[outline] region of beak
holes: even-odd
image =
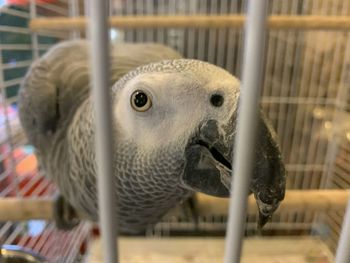
[[[230,182],[226,182],[225,180],[230,180],[231,176],[231,171],[221,163],[214,159],[211,153],[208,148],[202,145],[194,145],[186,148],[186,164],[184,173],[182,179],[183,184],[187,189],[196,191],[204,193],[210,195],[220,197],[225,197],[229,196],[230,192],[229,190]]]
[[[185,150],[186,162],[184,172],[182,178],[182,184],[188,189],[219,197],[230,197],[231,182],[234,139],[236,128],[236,115],[233,115],[228,124],[219,126],[217,121],[213,120],[209,120],[200,127],[199,132],[191,141]],[[268,221],[283,199],[285,191],[285,169],[282,160],[279,148],[276,141],[276,135],[267,120],[261,112],[260,116],[257,143],[255,154],[255,162],[253,174],[250,186],[250,192],[254,194],[259,210],[259,215],[258,228],[263,227]]]
[[[271,125],[264,115],[261,113],[258,133],[257,144],[255,152],[255,165],[251,183],[250,185],[250,189],[254,194],[259,210],[259,215],[258,228],[262,228],[267,222],[278,207],[280,203],[284,198],[285,194],[286,176],[285,168],[277,141],[277,137]]]

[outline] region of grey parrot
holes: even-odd
[[[202,61],[181,58],[177,52],[163,45],[151,44],[116,44],[111,46],[111,98],[113,110],[114,181],[116,214],[119,230],[123,233],[140,233],[148,226],[156,224],[171,208],[197,191],[215,196],[226,197],[230,195],[233,149],[240,84],[239,80],[223,69]],[[95,152],[94,141],[95,130],[89,78],[89,44],[86,40],[64,42],[55,46],[31,66],[20,89],[19,101],[20,119],[30,143],[34,145],[42,169],[57,184],[64,199],[77,211],[94,221],[98,219]],[[249,189],[256,199],[260,214],[259,225],[263,226],[285,197],[285,170],[274,132],[261,113],[254,171]]]

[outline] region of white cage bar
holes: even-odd
[[[32,32],[31,35],[32,44],[33,60],[35,60],[39,58],[39,47],[38,38],[38,34],[34,32]],[[36,9],[36,5],[35,0],[30,0],[30,19],[32,19],[36,18],[37,14]]]
[[[247,19],[245,30],[244,58],[243,65],[242,85],[240,93],[240,100],[238,112],[237,131],[234,153],[232,180],[231,192],[225,251],[225,263],[240,263],[242,240],[244,234],[247,203],[247,197],[249,193],[249,186],[254,165],[254,151],[256,139],[256,131],[258,120],[259,98],[262,76],[264,50],[265,44],[266,19],[267,1],[263,0],[251,1],[248,2]]]
[[[344,221],[342,227],[342,233],[341,231],[338,247],[336,254],[336,256],[335,263],[346,263],[350,261],[350,210],[350,202],[348,202],[346,213],[344,217]]]
[[[115,206],[116,202],[114,193],[113,162],[114,152],[112,131],[113,123],[110,90],[109,85],[110,70],[109,61],[109,38],[107,21],[108,17],[108,0],[101,1],[90,1],[91,20],[89,25],[90,29],[92,60],[91,58],[92,78],[92,95],[95,114],[96,136],[96,150],[97,172],[99,219],[100,226],[102,233],[102,237],[104,257],[104,262],[109,263],[118,262],[117,241]]]

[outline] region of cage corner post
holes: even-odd
[[[99,220],[102,236],[102,246],[104,258],[104,262],[113,263],[118,262],[117,233],[115,217],[115,205],[116,201],[114,197],[113,180],[113,154],[112,117],[111,99],[109,85],[109,75],[110,71],[109,62],[109,50],[108,17],[108,0],[100,1],[90,0],[88,4],[90,13],[89,28],[91,43],[91,51],[92,57],[91,61],[92,73],[92,94],[95,117],[96,133],[96,150],[97,172],[98,196],[99,216]]]
[[[242,240],[244,231],[247,206],[247,199],[249,191],[249,185],[252,172],[254,157],[254,150],[256,139],[256,129],[258,121],[258,114],[260,87],[262,82],[262,70],[264,54],[267,11],[267,0],[248,0],[247,18],[245,29],[244,57],[243,62],[242,85],[237,125],[237,133],[234,152],[234,159],[235,175],[231,188],[231,198],[230,198],[228,223],[226,235],[224,263],[239,263],[241,258]]]
[[[348,203],[345,215],[344,216],[340,237],[337,250],[336,252],[335,263],[346,263],[350,262],[350,199],[348,199]]]

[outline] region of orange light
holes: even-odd
[[[33,154],[27,156],[17,164],[16,169],[16,171],[19,176],[23,175],[27,175],[30,173],[35,173],[37,170],[37,160],[35,155]]]

